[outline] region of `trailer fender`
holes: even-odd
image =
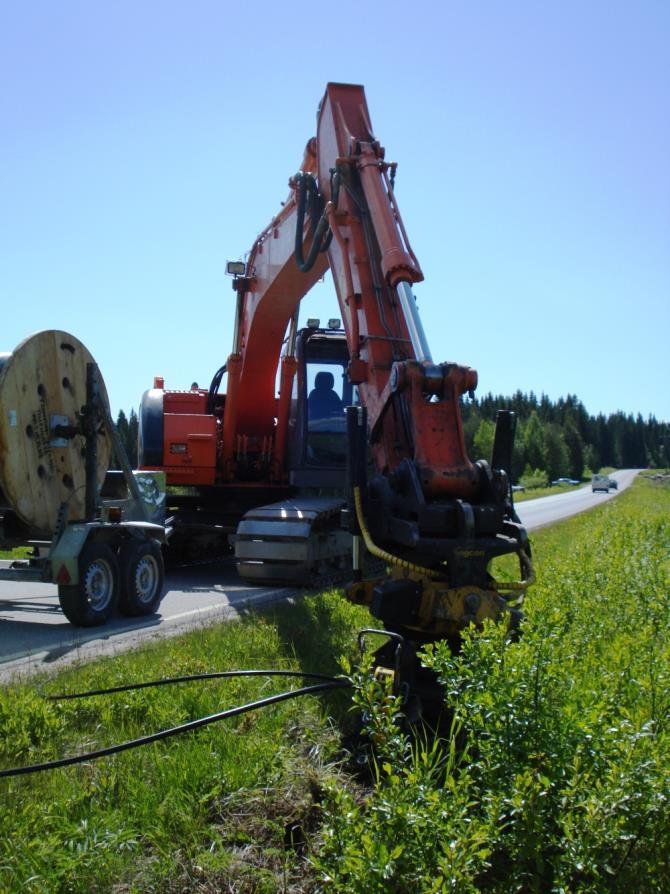
[[[66,526],[65,530],[51,550],[50,555],[52,580],[62,586],[72,586],[79,584],[79,557],[84,546],[88,539],[92,527],[84,523],[74,523]]]

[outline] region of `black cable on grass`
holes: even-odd
[[[287,670],[259,669],[252,670],[236,670],[220,672],[206,672],[198,674],[161,679],[132,684],[128,684],[77,693],[67,693],[45,696],[48,700],[57,701],[78,699],[121,692],[209,679],[260,676],[278,676],[306,678],[330,682],[339,679],[330,675]]]
[[[82,754],[39,764],[0,770],[0,778],[6,778],[46,771],[60,767],[68,766],[103,757],[112,755],[198,729],[221,720],[236,716],[300,696],[314,694],[332,689],[348,687],[350,683],[345,680],[336,680],[317,684],[295,690],[288,691],[191,721],[184,724],[113,746]]]

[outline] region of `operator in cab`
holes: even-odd
[[[343,415],[344,409],[342,401],[334,389],[334,375],[328,371],[319,371],[315,376],[314,387],[308,396],[309,420],[333,418]]]

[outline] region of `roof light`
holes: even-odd
[[[341,320],[338,318],[331,318],[328,322],[328,328],[335,330],[341,328]]]
[[[246,266],[245,262],[241,261],[228,261],[226,265],[226,271],[227,275],[234,276],[244,276],[246,272]]]
[[[310,329],[318,329],[320,326],[320,319],[316,318],[309,318],[307,321],[307,327]]]

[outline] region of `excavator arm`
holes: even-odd
[[[411,459],[417,467],[426,496],[472,497],[478,489],[478,472],[466,455],[458,403],[459,395],[476,387],[476,372],[454,364],[434,365],[410,287],[424,278],[408,240],[393,191],[395,166],[385,162],[383,149],[373,135],[363,89],[352,85],[329,84],[319,112],[317,143],[319,186],[326,202],[325,211],[333,235],[328,254],[351,351],[350,378],[357,383],[368,415],[372,449],[377,469],[393,472],[404,460]]]
[[[140,421],[142,466],[166,470],[169,484],[194,484],[198,495],[180,498],[178,510],[194,514],[193,528],[202,529],[214,512],[218,529],[231,531],[240,572],[247,579],[313,581],[314,569],[344,570],[353,535],[353,581],[346,592],[353,601],[366,604],[392,635],[414,645],[405,652],[410,655],[430,639],[446,638],[457,646],[464,626],[505,615],[514,623],[523,594],[533,577],[527,536],[514,511],[509,477],[514,429],[513,414],[500,411],[491,462],[471,460],[466,453],[460,411],[460,398],[477,387],[477,373],[466,365],[433,362],[411,289],[424,278],[404,228],[394,190],[396,165],[388,162],[371,124],[362,86],[329,83],[319,109],[316,136],[307,143],[300,170],[289,179],[289,198],[257,239],[233,283],[237,298],[233,350],[208,390],[165,391],[161,377],[144,397]],[[316,444],[330,456],[344,436],[342,417],[324,433],[309,429],[306,360],[300,348],[313,333],[297,334],[298,308],[302,299],[329,268],[332,273],[349,350],[347,396],[356,385],[359,403],[347,408],[347,505],[342,517],[350,534],[335,525],[343,502],[333,491],[333,466],[322,473],[308,452]],[[492,569],[497,558],[516,554],[520,580],[498,582]],[[301,449],[306,468],[290,467],[288,443]],[[385,571],[373,577],[361,557],[373,556]],[[226,394],[217,393],[224,370],[228,375]],[[409,658],[411,677],[420,662]],[[320,330],[313,346],[329,334]],[[279,397],[274,393],[279,369]]]
[[[275,421],[285,418],[275,410],[274,373],[287,326],[303,297],[330,267],[350,348],[349,378],[357,386],[368,415],[376,468],[393,471],[408,457],[416,463],[426,494],[472,497],[478,488],[479,472],[466,455],[458,405],[459,395],[476,387],[476,372],[453,364],[433,364],[410,287],[424,277],[409,244],[392,188],[395,166],[384,161],[384,151],[372,133],[363,87],[330,83],[319,110],[317,138],[308,142],[300,172],[291,180],[292,192],[280,212],[254,242],[245,275],[234,282],[238,298],[233,352],[227,361],[228,381],[223,437],[225,463],[229,463],[241,440],[274,436]],[[284,442],[280,432],[274,447],[277,468],[281,467]],[[316,218],[313,205],[322,211]]]
[[[508,612],[511,617],[532,577],[527,537],[513,509],[509,479],[514,417],[503,412],[497,426],[493,469],[484,461],[472,462],[465,451],[459,399],[477,387],[476,371],[454,363],[433,363],[411,288],[424,277],[409,243],[394,193],[395,165],[388,163],[372,127],[362,86],[329,84],[319,109],[316,139],[309,142],[300,172],[290,180],[291,194],[281,212],[255,242],[239,291],[235,349],[228,362],[229,379],[223,439],[230,459],[240,437],[270,437],[273,415],[277,419],[274,443],[275,468],[281,469],[285,438],[282,426],[287,414],[267,412],[275,397],[268,388],[282,337],[302,298],[328,267],[332,272],[350,352],[348,377],[358,388],[361,405],[349,411],[349,523],[355,541],[387,565],[391,572],[373,580],[364,579],[355,560],[355,579],[348,591],[352,600],[366,603],[387,628],[424,640],[445,635],[457,639],[464,625]],[[521,581],[498,583],[489,571],[492,560],[510,553],[518,555]],[[292,372],[289,356],[279,401],[284,400]],[[371,453],[375,472],[368,481],[367,456]]]
[[[321,251],[308,272],[302,272],[295,262],[295,244],[298,215],[295,189],[292,189],[280,212],[254,242],[246,267],[246,275],[235,279],[233,285],[238,295],[235,322],[233,350],[227,361],[228,380],[223,428],[223,444],[222,467],[224,480],[235,480],[236,472],[233,457],[249,447],[249,441],[265,440],[274,456],[273,468],[275,477],[282,475],[288,413],[286,406],[278,409],[275,394],[277,362],[288,325],[297,314],[300,301],[328,269],[328,256]],[[280,399],[286,404],[295,367],[293,357],[289,354],[284,358],[280,378]],[[311,139],[306,146],[302,166],[304,171],[311,173],[315,170],[316,156],[315,140]]]

